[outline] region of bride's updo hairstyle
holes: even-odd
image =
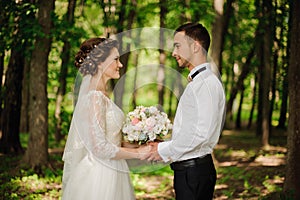
[[[118,48],[118,42],[115,40],[104,38],[92,38],[85,41],[81,44],[80,49],[76,55],[75,56],[75,67],[79,69],[80,72],[84,75],[85,75],[89,74],[93,76],[97,73],[99,63],[104,62],[111,52],[112,48]]]

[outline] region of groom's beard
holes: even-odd
[[[190,64],[186,59],[180,58],[179,63],[178,61],[178,65],[180,68],[184,68],[189,66]]]

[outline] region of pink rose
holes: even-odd
[[[140,120],[138,118],[134,118],[131,120],[131,124],[134,125],[138,124]]]

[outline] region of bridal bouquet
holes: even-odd
[[[140,145],[148,141],[152,141],[161,139],[168,134],[169,130],[172,129],[172,125],[166,113],[160,111],[154,106],[146,107],[142,106],[138,106],[132,111],[127,114],[122,130],[125,141],[132,143],[137,143]]]

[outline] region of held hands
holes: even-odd
[[[148,154],[151,150],[152,149],[150,145],[144,145],[142,146],[141,146],[138,148],[136,150],[138,154],[137,158],[141,160],[147,155],[148,155]]]
[[[162,159],[158,152],[158,142],[151,142],[149,143],[148,143],[147,147],[150,147],[150,151],[146,152],[142,154],[141,155],[140,159],[142,160],[153,161],[161,161]]]
[[[120,148],[121,149],[114,158],[115,159],[137,159],[151,161],[161,161],[162,159],[158,153],[158,142],[150,142],[146,144],[148,145],[143,145],[136,148],[136,145],[134,148],[125,143],[124,142]]]

